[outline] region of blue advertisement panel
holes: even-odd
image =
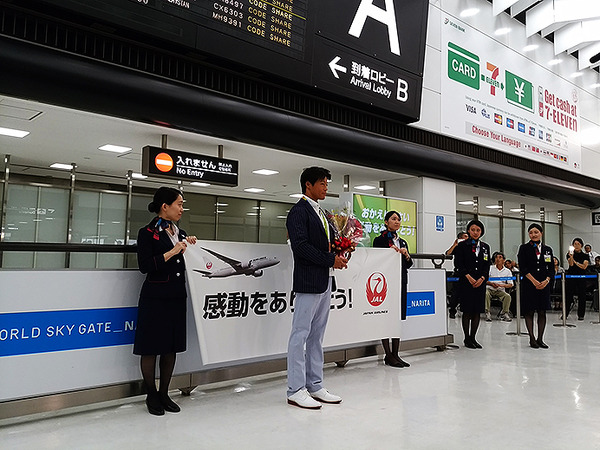
[[[137,314],[137,307],[31,312],[8,313],[0,314],[0,357],[102,347],[133,344]]]
[[[418,316],[435,314],[435,291],[415,292],[408,291],[407,294],[407,316]]]

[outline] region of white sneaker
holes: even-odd
[[[287,403],[291,405],[297,406],[301,408],[310,409],[320,409],[322,405],[311,397],[306,389],[301,389],[287,398]]]
[[[325,388],[321,388],[321,389],[317,391],[309,394],[311,397],[324,403],[338,404],[342,402],[342,398],[336,395],[329,393]]]
[[[509,314],[510,313],[504,313],[502,319],[503,321],[507,321],[508,322],[512,321],[512,319]]]
[[[491,313],[488,311],[486,311],[485,314],[485,321],[490,322],[492,321]]]

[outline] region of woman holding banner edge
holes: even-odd
[[[407,305],[408,269],[413,266],[413,262],[408,251],[408,245],[406,241],[398,236],[397,233],[401,225],[401,221],[400,214],[396,211],[388,211],[384,218],[384,223],[387,229],[373,240],[373,247],[384,248],[391,248],[405,257],[402,265],[401,282],[401,319],[406,321]],[[398,354],[399,349],[400,337],[391,339],[391,349],[390,347],[390,338],[382,338],[382,344],[385,352],[384,363],[387,365],[398,368],[409,367],[410,364],[401,359]]]
[[[186,351],[186,301],[185,264],[183,256],[188,244],[196,244],[196,236],[189,236],[174,223],[181,218],[183,211],[183,195],[179,190],[167,187],[160,187],[156,192],[152,201],[148,206],[149,211],[158,214],[149,224],[139,230],[137,244],[137,254],[139,270],[146,275],[140,294],[137,322],[133,353],[141,356],[140,361],[141,370],[147,395],[146,402],[149,414],[164,415],[165,411],[172,412],[180,412],[179,406],[168,397],[168,390],[176,359],[176,353]],[[160,383],[157,392],[155,380],[156,359],[159,359]]]

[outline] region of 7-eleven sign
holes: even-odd
[[[530,112],[534,113],[533,102],[533,84],[530,82],[508,71],[505,71],[505,79],[506,87],[505,92],[506,98],[509,103],[520,107]]]

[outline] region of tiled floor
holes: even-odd
[[[478,336],[482,351],[463,348],[460,319],[450,320],[450,331],[461,348],[439,352],[429,349],[401,355],[413,366],[405,370],[386,367],[379,358],[369,358],[351,361],[344,369],[329,365],[325,373],[326,387],[345,398],[341,405],[324,405],[320,411],[301,410],[285,403],[285,373],[243,380],[230,384],[196,389],[190,397],[174,397],[183,409],[181,413],[157,417],[147,414],[142,396],[120,405],[0,427],[0,447],[4,449],[152,449],[165,448],[188,449],[348,449],[600,449],[600,325],[591,324],[589,320],[598,320],[598,313],[591,313],[574,328],[553,327],[559,316],[550,312],[545,342],[551,347],[547,350],[530,348],[526,337],[508,336],[506,332],[515,330],[516,322],[482,321]]]

